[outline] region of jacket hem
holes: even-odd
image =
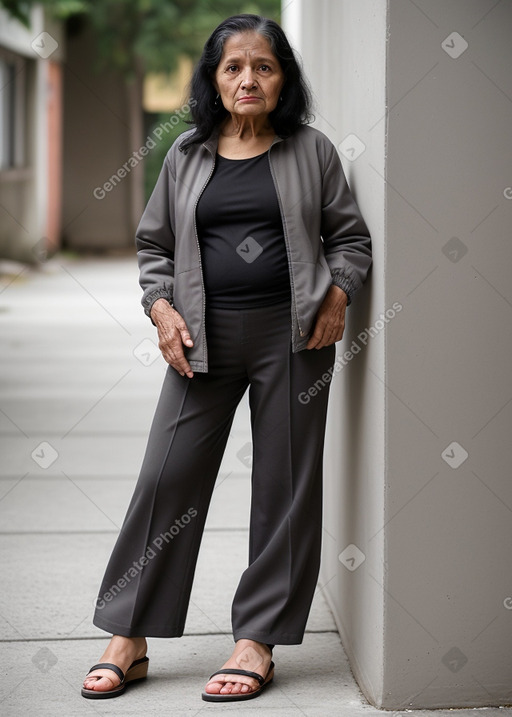
[[[296,353],[306,348],[308,342],[310,337],[309,333],[307,336],[303,337],[292,342],[292,353]]]
[[[193,372],[194,371],[200,373],[207,373],[207,366],[204,362],[196,360],[191,360],[190,359],[189,364]]]

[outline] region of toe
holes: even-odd
[[[84,688],[97,691],[107,691],[113,689],[119,683],[118,679],[116,684],[112,679],[105,675],[93,675],[85,678],[84,683]]]
[[[206,692],[212,694],[218,694],[220,691],[224,683],[218,682],[210,682],[206,684],[205,690]]]
[[[249,684],[245,682],[229,681],[229,674],[225,674],[225,679],[219,682],[209,682],[206,687],[206,692],[220,694],[238,694],[242,693],[245,694],[254,691],[259,686],[256,682]]]
[[[233,691],[234,684],[230,682],[225,682],[222,687],[220,691],[221,694],[231,694]]]

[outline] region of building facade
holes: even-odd
[[[0,257],[35,263],[59,246],[61,229],[62,196],[61,192],[62,142],[62,64],[64,60],[64,37],[61,25],[48,19],[40,6],[35,6],[31,13],[30,27],[26,28],[0,8]]]

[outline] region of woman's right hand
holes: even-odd
[[[187,347],[192,347],[193,343],[184,320],[180,314],[173,308],[172,308],[167,300],[162,298],[155,301],[151,309],[151,317],[157,328],[159,340],[159,347],[165,361],[178,371],[181,376],[193,377],[193,373],[184,353],[183,344]]]

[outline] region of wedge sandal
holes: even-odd
[[[117,697],[124,693],[127,684],[147,677],[149,658],[146,656],[133,662],[128,669],[125,675],[119,667],[111,663],[99,663],[90,668],[88,675],[95,670],[100,669],[108,669],[112,671],[119,677],[120,681],[119,685],[110,690],[104,691],[82,688],[81,693],[83,697],[91,699],[105,699]],[[98,680],[102,677],[98,675]]]
[[[225,668],[214,673],[210,676],[210,680],[216,675],[222,674],[237,675],[242,675],[256,679],[259,684],[258,688],[250,692],[231,694],[219,694],[203,692],[202,699],[211,702],[221,702],[240,701],[252,699],[258,697],[266,686],[272,682],[274,675],[274,661],[270,663],[269,669],[265,678],[255,672],[238,669]]]

